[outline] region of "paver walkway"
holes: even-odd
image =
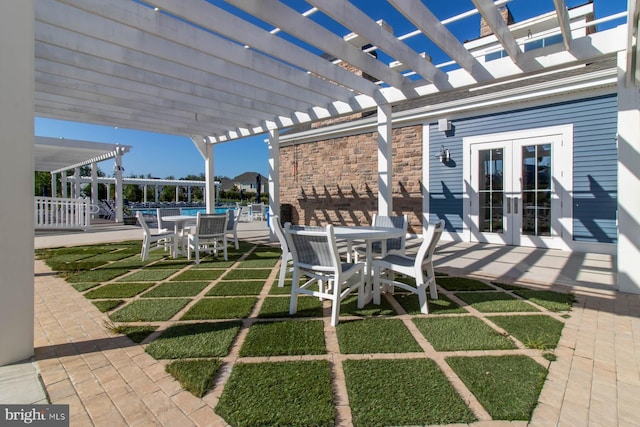
[[[126,338],[109,335],[103,324],[109,319],[63,280],[54,276],[42,261],[35,261],[36,316],[35,337],[36,359],[51,403],[70,403],[71,426],[106,425],[223,426],[227,424],[213,412],[220,394],[213,392],[200,399],[181,389],[179,385],[164,369],[166,362],[154,359]],[[536,426],[585,426],[640,425],[640,416],[636,411],[640,398],[640,297],[600,289],[574,288],[578,299],[567,322],[556,352],[558,360],[552,364],[531,423]],[[527,425],[521,422],[480,421],[472,425],[492,426],[507,425]],[[339,409],[340,425],[350,426],[348,406]]]

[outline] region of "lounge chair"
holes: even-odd
[[[400,228],[404,230],[402,237],[387,239],[385,245],[386,252],[383,254],[381,242],[373,242],[371,247],[373,257],[377,257],[388,254],[396,254],[405,255],[406,240],[406,234],[408,226],[408,219],[407,215],[397,216],[387,216],[374,214],[373,219],[373,226],[377,227]],[[353,251],[354,262],[358,262],[360,256],[365,256],[366,252],[365,248],[359,247],[355,247]]]

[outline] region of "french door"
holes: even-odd
[[[470,169],[469,181],[471,185],[470,203],[471,241],[510,245],[556,248],[561,246],[560,227],[561,203],[557,188],[559,169],[556,165],[556,152],[562,141],[560,135],[552,136],[525,138],[471,144]]]

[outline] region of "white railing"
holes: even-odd
[[[90,200],[85,198],[74,199],[70,198],[35,197],[35,229],[79,229],[86,230],[90,225],[91,207]]]

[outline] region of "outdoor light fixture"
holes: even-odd
[[[438,130],[446,132],[451,130],[451,121],[445,118],[443,119],[439,119],[438,122]]]
[[[442,145],[440,151],[438,155],[436,155],[436,159],[437,157],[441,163],[445,163],[449,162],[450,158],[450,153],[448,149],[443,146]]]

